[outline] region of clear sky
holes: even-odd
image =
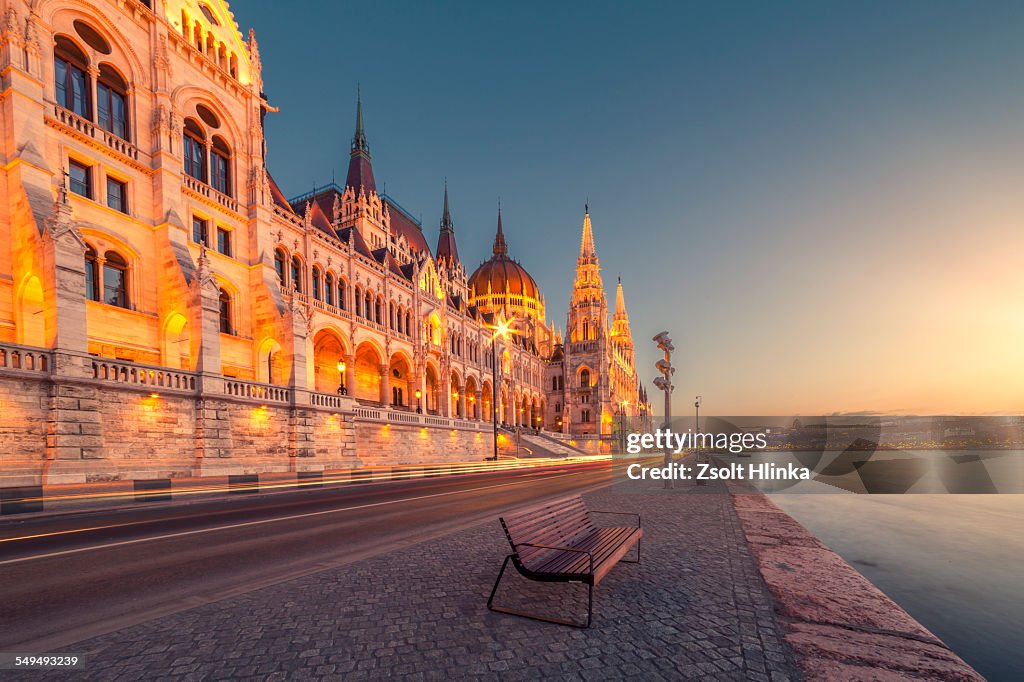
[[[288,196],[345,176],[357,81],[361,85],[376,180],[422,221],[429,241],[435,245],[445,176],[448,180],[460,254],[470,270],[489,255],[499,195],[510,252],[528,267],[547,297],[549,319],[564,327],[585,202],[588,198],[610,306],[618,273],[624,282],[642,377],[655,400],[652,334],[667,328],[677,341],[675,410],[689,410],[697,392],[713,414],[810,414],[860,410],[924,413],[1024,413],[1024,4],[955,2],[587,3],[237,2],[231,7],[243,33],[255,26],[263,57],[267,95],[282,110],[268,121],[269,168]]]

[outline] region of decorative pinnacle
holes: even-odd
[[[352,147],[352,152],[365,152],[368,156],[370,151],[364,128],[361,100],[361,86],[357,83],[357,114],[355,134],[353,138]]]
[[[503,231],[502,223],[501,204],[499,198],[498,207],[498,214],[497,231],[493,247],[493,254],[496,256],[502,256],[506,255],[508,250]]]
[[[450,216],[449,207],[449,202],[447,185],[447,181],[445,177],[444,188],[444,196],[443,213],[440,226],[441,230],[446,230],[453,231],[453,224]]]

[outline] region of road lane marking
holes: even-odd
[[[365,504],[342,508],[312,512],[206,528],[122,541],[11,559],[0,561],[0,567],[34,560],[51,558],[98,550],[175,538],[291,520],[390,505],[400,503],[453,495],[496,488],[527,484],[537,482],[530,480],[498,484],[467,489]],[[572,472],[548,477],[549,480],[578,474],[584,472]],[[39,536],[28,536],[24,538],[13,538],[6,540],[23,539]]]
[[[11,542],[102,530],[132,527],[160,522],[183,520],[191,517],[186,515],[152,519],[125,523],[111,524],[89,527],[79,528],[6,538],[0,538],[0,544]],[[497,470],[493,472],[479,472],[486,474],[501,472],[509,475],[520,476],[524,478],[534,476],[548,476],[553,473],[565,472],[566,468],[554,469],[550,471],[531,471],[526,468],[505,470]],[[293,493],[295,490],[277,491],[266,487],[260,491],[265,494],[265,499],[269,499],[273,495],[281,493]],[[392,483],[396,480],[388,480],[376,481],[367,480],[354,483],[359,486],[368,486],[376,484]],[[434,483],[456,484],[466,480],[461,478],[442,478]],[[581,465],[573,468],[578,472],[588,471],[598,468],[589,463],[585,466]],[[217,491],[230,492],[231,488],[208,488],[203,491]],[[333,480],[316,481],[317,486],[338,482]],[[418,481],[421,479],[400,479],[396,482]],[[112,508],[111,511],[124,511],[124,508]],[[335,488],[325,487],[325,491]],[[288,487],[296,487],[293,483]],[[428,477],[423,477],[425,483]]]

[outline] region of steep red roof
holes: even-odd
[[[389,207],[391,230],[395,234],[404,236],[414,250],[427,254],[431,253],[425,237],[419,224],[400,207],[389,198],[383,199]]]
[[[294,212],[287,199],[269,172],[267,172],[268,181],[274,203],[278,206],[290,212]]]
[[[318,229],[336,239],[337,235],[330,221],[321,208],[318,202],[312,203],[311,223]]]

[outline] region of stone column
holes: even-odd
[[[390,381],[390,367],[386,362],[380,365],[381,378],[380,385],[380,401],[383,406],[387,406],[391,405],[392,401]]]
[[[439,382],[439,389],[442,393],[438,402],[438,410],[441,416],[447,417],[453,414],[450,377],[445,370],[442,370],[445,375]]]
[[[345,375],[345,385],[348,397],[354,397],[356,377],[355,358],[354,354],[343,357],[346,364]]]
[[[202,458],[210,457],[225,458],[231,456],[231,442],[227,403],[224,399],[224,381],[221,372],[220,357],[219,291],[210,266],[205,247],[200,252],[190,287],[190,306],[191,356],[196,359],[197,389],[199,396],[196,404],[195,433],[196,473],[202,473]]]
[[[466,396],[465,389],[465,385],[458,386],[459,398],[457,402],[458,417],[462,419],[466,419],[466,405],[468,397]]]
[[[484,418],[483,412],[482,393],[482,389],[478,389],[475,393],[475,402],[477,414],[476,419],[482,421]]]
[[[47,272],[41,274],[47,290],[46,303],[50,308],[45,312],[47,335],[53,339],[54,365],[51,369],[53,378],[49,396],[46,453],[49,460],[77,460],[104,457],[98,389],[86,382],[93,378],[92,361],[88,354],[85,291],[85,240],[74,225],[72,208],[67,199],[66,189],[62,184],[50,219],[45,228],[43,247]],[[61,483],[61,471],[50,467],[49,478],[43,482]],[[68,474],[75,475],[69,468]]]
[[[285,316],[285,322],[291,332],[291,363],[292,367],[290,381],[291,395],[289,411],[289,457],[315,457],[313,411],[311,407],[309,388],[307,384],[307,338],[310,330],[308,313],[298,300],[299,296],[292,296],[289,308]]]

